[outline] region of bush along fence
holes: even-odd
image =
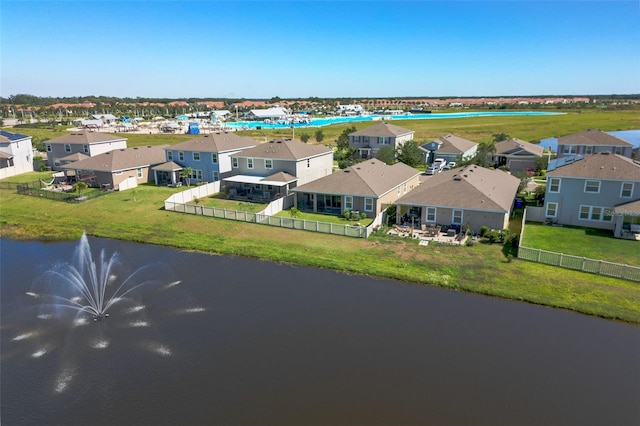
[[[262,212],[254,213],[214,207],[202,206],[187,203],[191,202],[196,198],[206,197],[220,191],[219,181],[197,187],[173,195],[164,202],[165,210],[182,213],[199,215],[224,219],[233,220],[299,230],[362,238],[367,238],[371,233],[375,224],[380,222],[382,218],[378,218],[368,227],[339,224],[273,216],[275,214],[293,205],[293,194],[271,202]]]
[[[518,258],[545,264],[607,276],[616,278],[620,278],[632,281],[640,282],[640,267],[632,266],[599,260],[576,256],[533,248],[525,247],[520,244],[518,251]],[[522,221],[522,226],[520,238],[521,243],[526,221],[527,210],[525,209]]]

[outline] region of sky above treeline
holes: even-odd
[[[355,97],[561,95],[640,94],[640,1],[620,1],[398,1],[24,1],[1,0],[0,9],[0,95],[77,96],[240,98]]]

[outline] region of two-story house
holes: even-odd
[[[327,176],[299,186],[292,190],[295,195],[294,205],[301,211],[307,211],[341,215],[345,210],[363,212],[369,217],[374,217],[390,204],[419,185],[421,172],[403,163],[389,165],[377,159],[371,159],[341,170],[337,171]]]
[[[358,131],[349,134],[349,148],[356,150],[356,155],[360,158],[373,158],[382,147],[390,147],[396,150],[408,141],[413,140],[415,132],[395,125],[383,122],[374,125]]]
[[[233,175],[223,179],[224,186],[230,195],[263,200],[269,200],[288,195],[290,190],[295,187],[331,174],[333,166],[333,150],[326,146],[318,144],[308,144],[298,141],[287,139],[279,139],[267,142],[237,153],[231,156],[232,169]]]
[[[106,133],[94,132],[87,130],[83,130],[49,140],[44,143],[47,153],[47,164],[54,170],[61,170],[61,166],[76,161],[97,155],[117,149],[123,149],[127,148],[127,139]]]
[[[33,171],[33,154],[32,137],[0,130],[0,179],[11,176]]]
[[[497,142],[495,145],[496,152],[490,154],[490,160],[494,163],[496,168],[506,166],[511,172],[519,172],[528,170],[535,170],[536,166],[537,160],[543,156],[544,152],[544,147],[516,138],[512,138],[508,140]]]
[[[622,237],[624,232],[630,230],[633,225],[640,225],[640,164],[629,158],[608,152],[581,156],[574,161],[552,160],[548,171],[544,210],[547,220],[560,224],[611,230],[616,237]]]
[[[478,143],[462,138],[452,134],[447,134],[420,146],[421,150],[424,154],[425,163],[430,164],[437,158],[441,158],[448,162],[462,162],[467,161],[475,157],[477,153]]]
[[[243,150],[257,146],[258,142],[249,137],[243,137],[230,132],[221,132],[209,134],[202,134],[195,138],[170,146],[165,149],[167,164],[161,165],[154,168],[156,179],[156,184],[162,186],[176,183],[179,179],[178,173],[185,168],[191,168],[190,180],[195,183],[217,181],[233,174],[231,160],[231,156]]]
[[[609,152],[631,158],[632,155],[633,145],[629,142],[596,129],[591,129],[578,133],[562,136],[558,138],[557,156],[560,157],[578,155],[587,155],[602,152]]]

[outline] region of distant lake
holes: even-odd
[[[89,238],[93,254],[117,252],[132,269],[148,265],[164,265],[169,286],[142,291],[138,302],[145,321],[132,320],[135,310],[112,309],[109,319],[71,327],[41,313],[33,296],[26,295],[43,272],[59,262],[71,262],[76,242],[44,243],[1,239],[1,416],[3,425],[203,425],[207,424],[330,425],[433,425],[458,424],[517,425],[640,425],[640,327],[543,307],[418,285],[244,258],[190,253],[162,247],[103,239]]]
[[[625,131],[617,131],[605,132],[609,134],[625,140],[629,142],[636,148],[640,146],[640,130],[627,130]],[[540,145],[546,149],[550,149],[554,152],[557,152],[558,141],[557,138],[546,138],[540,140]]]

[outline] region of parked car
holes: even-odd
[[[445,170],[449,170],[456,167],[456,162],[451,161],[453,162],[448,162],[444,167]]]
[[[425,174],[429,175],[433,175],[442,171],[443,170],[446,163],[446,160],[442,159],[435,159],[433,163],[427,168]]]

